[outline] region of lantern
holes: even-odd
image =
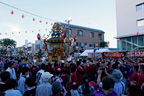
[[[139,36],[139,32],[137,32],[137,36]]]
[[[40,33],[40,30],[39,31]]]
[[[20,35],[20,32],[19,33]]]
[[[1,33],[0,33],[1,36],[3,34]]]
[[[27,33],[27,31],[24,32]]]
[[[33,18],[33,21],[35,21],[35,18]]]
[[[42,23],[41,19],[39,22]]]
[[[96,44],[96,47],[98,47],[98,44]]]
[[[120,41],[119,37],[117,41],[119,42]]]
[[[107,43],[108,44],[110,44],[109,40]]]
[[[11,33],[14,34],[14,32]],[[6,34],[7,34],[7,33],[6,32]]]
[[[7,35],[7,33],[4,34]]]
[[[34,32],[33,30],[32,32]]]
[[[12,16],[14,13],[14,11],[11,11]]]
[[[78,46],[76,46],[76,49],[78,49]]]
[[[87,48],[87,45],[85,45],[85,48]]]
[[[45,29],[46,31],[48,30],[46,29]]]
[[[38,34],[37,37],[38,40],[42,39],[41,38],[40,34]]]
[[[74,40],[75,41],[77,41],[77,37],[75,35]]]
[[[52,22],[51,25],[53,25]]]
[[[22,18],[24,18],[24,15],[22,15]]]
[[[48,22],[45,23],[48,24]]]

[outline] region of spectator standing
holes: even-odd
[[[76,83],[77,82],[73,82],[71,89],[70,93],[71,91],[71,96],[79,96],[79,94],[77,90],[78,86]]]
[[[9,72],[11,76],[9,77],[12,79],[16,79],[14,80],[18,79],[16,77],[15,68],[14,70],[15,62],[13,61],[12,60],[9,64],[9,66],[7,70],[5,70]]]
[[[2,82],[0,82],[0,91],[4,92],[5,90],[6,92],[6,88],[7,89],[5,84],[8,79],[10,79],[10,73],[6,71],[5,71],[3,72],[2,72],[0,77],[1,77]]]
[[[36,96],[51,96],[52,94],[52,90],[51,89],[52,85],[50,84],[51,80],[51,78],[53,75],[48,72],[44,72],[41,77],[42,81],[42,84],[38,85],[36,91]]]
[[[17,84],[16,80],[14,79],[10,79],[6,81],[6,85],[7,89],[5,92],[5,96],[22,96],[22,95],[19,90],[15,90],[15,88]]]
[[[108,77],[104,78],[103,82],[102,80],[103,85],[101,89],[100,87],[94,91],[95,96],[118,96],[116,92],[112,89],[114,89],[114,83],[115,83],[113,79]]]
[[[28,87],[23,96],[35,96],[36,90],[36,86],[35,88],[36,83],[35,85],[35,79],[33,77],[29,77],[27,78],[25,83]]]
[[[52,90],[53,94],[50,96],[62,96],[64,95],[60,95],[60,94],[62,90],[62,86],[60,82],[57,81],[53,83],[52,86]]]
[[[22,69],[22,75],[21,75],[19,80],[18,81],[18,90],[20,91],[22,95],[24,94],[27,88],[26,84],[25,83],[27,75],[29,75],[29,68],[25,67]]]
[[[37,84],[41,84],[42,83],[40,79],[42,74],[46,71],[45,70],[46,67],[44,63],[41,64],[41,68],[36,74],[36,80]]]
[[[122,74],[120,70],[114,69],[110,75],[111,77],[115,82],[114,87],[114,91],[119,95],[120,95],[124,94],[125,86],[123,82],[121,81],[122,77]]]
[[[84,75],[83,78],[83,84],[79,86],[78,91],[79,95],[82,96],[94,96],[94,90],[95,90],[93,86],[89,85],[89,77],[86,75]]]

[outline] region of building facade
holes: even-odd
[[[90,47],[94,47],[94,45],[99,44],[99,43],[104,41],[104,34],[105,32],[101,30],[91,28],[79,26],[70,24],[69,25],[69,27],[70,28],[66,28],[68,27],[68,25],[68,24],[64,23],[61,23],[62,26],[67,26],[63,29],[66,30],[67,33],[69,33],[69,36],[69,37],[73,37],[73,39],[76,35],[77,36],[77,40],[76,43],[77,49],[80,49],[81,47],[85,48],[83,47],[88,47],[86,48]],[[70,32],[68,32],[68,30],[69,29],[69,31]]]
[[[131,51],[140,49],[144,49],[144,0],[116,0],[116,10],[117,26],[117,39],[119,39],[117,45],[118,43],[118,49],[121,51]]]

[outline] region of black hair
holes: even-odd
[[[76,70],[76,66],[75,65],[71,65],[71,72],[75,72]]]
[[[81,62],[79,61],[77,61],[77,66],[79,66]]]
[[[65,67],[64,66],[64,63],[61,63],[61,68]]]
[[[110,88],[114,88],[114,83],[115,83],[113,79],[108,77],[104,78],[104,80],[102,81],[103,85],[102,88],[105,90],[109,90]]]
[[[43,62],[41,65],[41,69],[45,70],[46,66]]]
[[[35,78],[33,77],[30,77],[26,78],[25,84],[29,86],[30,87],[32,87],[36,85],[35,80]]]
[[[72,84],[71,89],[76,90],[78,88],[77,84]]]
[[[0,76],[2,81],[4,81],[4,82],[8,80],[9,78],[10,80],[10,73],[6,71],[5,71],[3,72],[2,72]]]
[[[62,68],[57,68],[56,71],[56,75],[57,75],[61,74],[61,69]],[[58,69],[59,69],[60,69],[59,71]]]
[[[29,68],[28,67],[24,67],[22,70],[22,75],[26,75],[24,74],[29,71]]]
[[[89,86],[89,77],[86,75],[85,74],[82,78],[83,82],[83,87],[84,85],[83,89],[84,95],[85,95],[90,93]]]
[[[10,61],[9,63],[9,67],[11,67],[15,62],[14,61]]]
[[[90,81],[95,81],[96,79],[96,75],[95,74],[91,74],[90,77]]]
[[[138,70],[139,66],[134,66],[134,68],[138,73]]]
[[[17,85],[17,81],[14,79],[8,79],[5,84],[7,89],[12,89],[16,87]]]

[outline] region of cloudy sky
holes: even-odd
[[[110,41],[110,47],[115,48],[117,47],[117,43],[115,38],[117,33],[116,32],[116,19],[115,0],[0,0],[0,33],[3,35],[0,35],[0,39],[5,38],[9,38],[13,39],[17,41],[17,46],[20,46],[25,44],[25,39],[28,39],[29,42],[33,42],[34,43],[37,39],[37,35],[39,32],[42,36],[44,34],[48,34],[51,29],[51,23],[53,23],[56,21],[62,22],[64,22],[70,17],[72,17],[72,21],[69,23],[76,25],[82,26],[89,27],[102,30],[105,32],[105,41]],[[8,4],[15,7],[26,11],[40,16],[48,18],[48,20],[46,19],[37,17],[23,12],[7,6],[2,4],[1,2]],[[12,16],[11,12],[13,10],[14,14]],[[42,23],[38,23],[41,19]],[[24,18],[22,18],[22,15],[24,15]],[[33,18],[35,18],[35,21],[33,21]],[[46,25],[45,22],[49,22]],[[55,21],[51,21],[54,20],[56,20]]]

